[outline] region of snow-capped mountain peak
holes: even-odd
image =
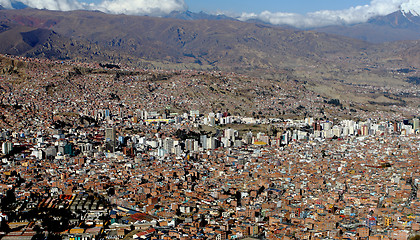
[[[410,0],[401,4],[401,11],[404,15],[406,14],[410,14],[416,16],[420,16],[420,0]]]

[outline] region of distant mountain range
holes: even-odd
[[[75,11],[67,12],[27,9],[20,10],[0,10],[0,53],[29,57],[44,58],[67,61],[93,62],[140,68],[165,69],[216,70],[246,74],[270,80],[274,82],[284,79],[299,81],[309,89],[327,98],[354,101],[357,87],[370,96],[357,99],[360,103],[372,105],[374,110],[380,103],[383,108],[392,104],[403,106],[420,106],[419,98],[412,94],[402,96],[381,90],[390,88],[411,89],[420,77],[420,46],[417,41],[401,41],[376,44],[348,37],[314,31],[304,31],[265,24],[258,22],[243,22],[226,18],[222,16],[212,19],[212,15],[187,13],[174,13],[172,18],[163,18],[140,16],[114,15],[90,11]],[[388,29],[393,28],[411,30],[416,27],[401,20],[391,22],[388,18],[378,19],[367,24],[381,24]],[[367,91],[365,86],[380,86]]]
[[[242,70],[259,68],[264,69],[290,67],[304,63],[309,65],[321,61],[329,56],[345,51],[347,55],[353,52],[357,53],[368,46],[367,43],[343,37],[329,35],[322,33],[298,31],[262,24],[241,22],[226,19],[214,20],[189,20],[119,15],[111,15],[98,12],[82,11],[64,12],[28,9],[21,10],[0,10],[0,51],[8,54],[65,59],[98,60],[116,62],[125,62],[133,64],[140,62],[146,63],[151,61],[170,64],[181,64],[203,68],[234,69]]]
[[[420,17],[411,13],[411,12],[406,13],[402,11],[398,11],[388,15],[372,18],[368,22],[349,26],[331,26],[320,28],[316,28],[311,30],[344,36],[364,40],[369,42],[378,43],[407,40],[415,40],[420,39]]]
[[[202,11],[198,13],[190,12],[192,11],[187,11],[183,12],[175,11],[164,17],[167,18],[172,18],[186,20],[229,20],[236,21],[236,19],[221,14],[219,15],[208,14]]]
[[[335,25],[301,30],[309,30],[344,36],[374,43],[380,43],[405,40],[415,40],[420,39],[420,16],[415,12],[403,9],[387,15],[371,18],[368,22],[350,25]],[[220,14],[221,15],[210,14],[203,12],[196,13],[189,11],[174,11],[163,18],[169,18],[183,20],[223,20],[240,21],[235,18]],[[20,1],[13,1],[11,6],[15,9],[26,9],[29,7]],[[263,22],[259,19],[248,19],[247,23],[256,23],[270,25],[270,23]],[[294,29],[298,29],[291,26],[282,25],[282,28]],[[0,10],[4,9],[0,4]]]
[[[374,43],[380,43],[407,40],[415,40],[420,39],[420,16],[409,11],[407,12],[400,10],[385,16],[380,16],[372,18],[367,22],[353,25],[338,25],[323,27],[308,29],[310,30],[354,38]],[[223,15],[213,15],[202,12],[198,13],[194,13],[189,11],[184,12],[174,12],[165,17],[169,18],[173,18],[187,20],[226,20],[239,21],[237,19]],[[258,19],[251,19],[246,22],[253,23],[257,23],[271,25]],[[296,29],[295,27],[283,25],[282,28]]]
[[[363,64],[376,64],[377,59],[385,59],[398,57],[401,65],[416,66],[420,67],[420,62],[413,56],[417,56],[417,45],[415,41],[402,44],[398,42],[381,45],[373,45],[367,42],[382,42],[386,39],[411,36],[415,40],[420,31],[416,32],[419,18],[413,15],[398,13],[380,18],[372,19],[369,23],[345,27],[333,27],[304,31],[255,22],[243,22],[223,16],[215,16],[202,13],[183,12],[172,13],[171,18],[161,18],[141,16],[114,15],[91,11],[78,11],[66,12],[30,9],[18,10],[0,10],[0,52],[9,54],[33,57],[43,57],[66,60],[71,59],[87,61],[105,61],[145,67],[156,67],[208,69],[219,69],[241,71],[257,69],[284,69],[323,64],[328,64],[331,60],[336,64],[361,64],[360,60],[363,59]],[[382,35],[378,33],[383,29],[401,34],[388,34],[384,30]],[[372,37],[361,34],[362,29]],[[361,52],[370,57],[361,58]]]
[[[385,16],[380,16],[369,19],[369,22],[350,25],[338,25],[308,29],[305,30],[310,30],[354,38],[373,43],[379,43],[408,40],[415,40],[420,39],[420,16],[414,12],[400,10]],[[197,13],[188,11],[184,12],[173,12],[165,17],[186,20],[226,20],[239,21],[237,19],[223,15],[214,15],[203,12]],[[270,23],[264,22],[258,19],[251,19],[246,22],[270,25]],[[294,26],[283,25],[279,27],[298,30]]]

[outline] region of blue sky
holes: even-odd
[[[369,4],[370,0],[185,0],[189,10],[195,12],[203,11],[208,13],[212,13],[220,11],[240,14],[243,12],[261,12],[265,11],[278,12],[288,12],[304,14],[310,12],[322,10],[340,10],[361,5]],[[86,3],[94,3],[99,4],[103,0],[85,0]]]
[[[370,1],[366,0],[258,0],[260,1],[254,0],[186,0],[187,5],[189,6],[189,10],[195,12],[203,11],[207,12],[226,11],[239,14],[243,12],[261,12],[265,11],[278,12],[287,12],[304,14],[310,12],[322,10],[339,10],[360,5],[364,5],[369,4]]]

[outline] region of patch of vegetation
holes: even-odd
[[[332,99],[328,101],[323,100],[325,101],[325,102],[331,105],[338,106],[342,107],[341,106],[343,105],[341,104],[339,99]]]
[[[420,85],[420,77],[412,76],[414,77],[408,77],[407,83],[408,82],[416,85]]]
[[[407,73],[414,72],[414,70],[407,68],[404,68],[396,70],[396,72],[401,73]]]
[[[100,63],[99,65],[103,68],[114,69],[114,68],[116,69],[120,69],[120,66],[116,65],[117,64],[112,64],[108,63],[104,64]]]
[[[369,104],[383,106],[405,106],[408,105],[404,102],[406,101],[403,101],[399,103],[386,102],[382,102],[368,101]]]

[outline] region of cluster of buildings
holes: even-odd
[[[81,128],[69,126],[59,129],[47,128],[42,131],[2,131],[0,137],[3,149],[1,185],[2,205],[13,192],[16,200],[2,206],[2,222],[7,221],[8,228],[3,229],[3,239],[27,239],[37,234],[57,234],[64,239],[120,239],[124,237],[158,239],[229,239],[250,237],[276,239],[406,239],[420,231],[420,206],[418,185],[420,180],[419,158],[420,150],[418,118],[396,122],[337,120],[316,120],[309,118],[294,120],[244,118],[223,113],[201,115],[197,110],[180,115],[142,111],[129,121],[123,121],[116,112],[107,111],[96,117],[97,124]],[[47,211],[62,227],[59,232],[41,218],[29,218],[25,213],[37,210]],[[68,213],[68,219],[53,215],[59,210]],[[260,126],[258,132],[249,131],[246,126]],[[205,132],[204,127],[212,127],[214,131]]]
[[[304,99],[292,95],[294,91],[305,93],[305,87],[294,81],[273,83],[266,80],[252,86],[250,79],[232,74],[185,72],[148,72],[120,74],[86,71],[80,66],[61,64],[46,66],[41,60],[21,59],[27,66],[26,77],[34,81],[22,81],[19,74],[1,75],[0,132],[1,155],[0,176],[0,236],[1,240],[24,239],[64,239],[68,240],[127,239],[303,239],[406,240],[420,232],[420,169],[419,165],[420,143],[418,109],[406,109],[411,117],[405,118],[399,113],[373,113],[371,117],[360,117],[369,113],[330,105],[325,99],[308,92]],[[313,112],[313,117],[286,119],[269,117],[274,110],[292,113]],[[240,98],[242,106],[231,105],[238,101],[227,98],[215,104],[220,96],[234,96]],[[238,114],[241,107],[249,114]],[[207,89],[211,92],[201,96]]]

